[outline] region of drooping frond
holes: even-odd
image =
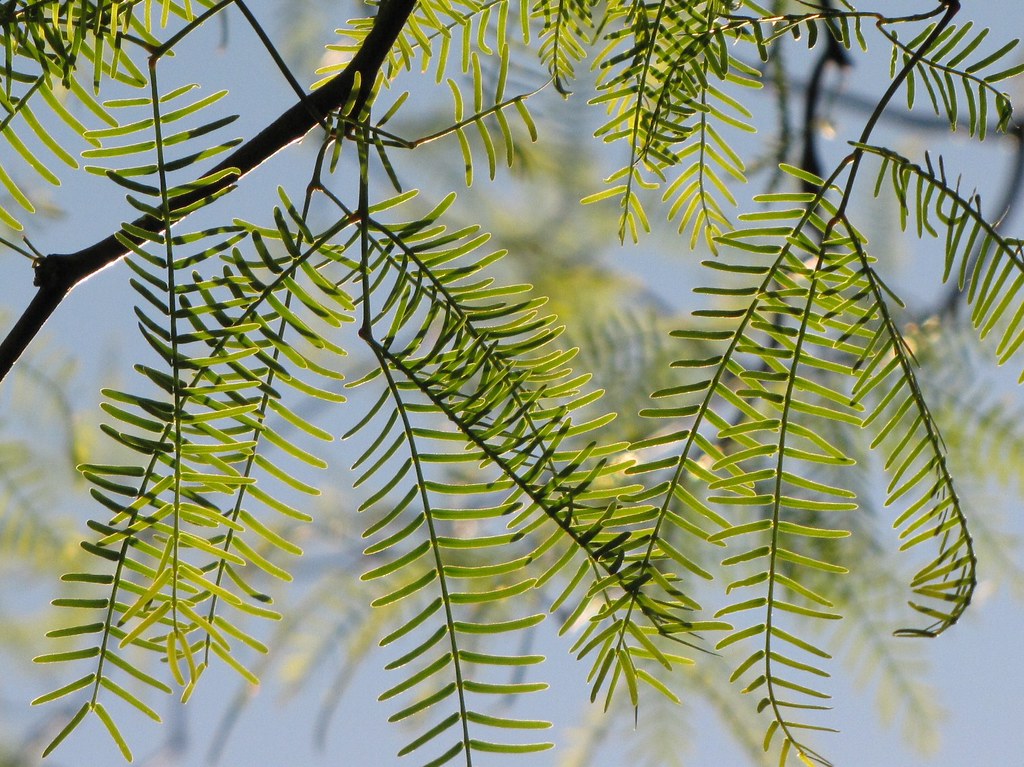
[[[362,577],[371,580],[388,578],[395,586],[374,602],[382,609],[406,600],[422,604],[382,643],[416,642],[391,668],[413,667],[383,698],[416,692],[418,696],[392,719],[426,718],[425,731],[402,751],[410,752],[443,735],[438,763],[477,752],[519,752],[549,748],[548,743],[487,740],[488,728],[533,730],[540,722],[512,720],[485,713],[488,696],[524,693],[543,688],[541,683],[504,683],[491,680],[496,672],[536,661],[497,652],[511,633],[529,631],[545,617],[543,612],[497,621],[482,607],[525,594],[582,556],[582,575],[601,576],[604,591],[624,582],[619,572],[627,549],[622,536],[605,527],[621,489],[611,481],[621,469],[606,459],[615,449],[587,442],[585,435],[608,420],[574,421],[571,414],[592,403],[598,394],[582,389],[588,377],[573,376],[566,364],[573,353],[549,348],[561,329],[540,311],[544,300],[522,297],[527,286],[500,286],[481,271],[502,254],[480,251],[488,238],[474,228],[451,231],[439,223],[451,198],[423,218],[386,223],[367,202],[362,222],[360,274],[361,336],[371,349],[378,367],[360,382],[380,381],[385,389],[350,435],[361,433],[368,446],[356,462],[357,484],[378,483],[363,508],[394,498],[390,509],[366,530],[374,541],[365,552],[377,563]],[[447,467],[444,482],[434,479],[438,466]],[[437,594],[432,600],[416,600],[425,589]]]
[[[575,65],[586,57],[588,47],[592,42],[594,24],[592,3],[588,0],[559,0],[553,3],[540,0],[534,6],[533,13],[543,21],[538,52],[541,60],[549,71],[559,92],[568,95],[571,90],[568,84],[576,78]]]
[[[819,422],[880,427],[873,444],[884,448],[891,479],[885,503],[911,499],[895,523],[907,548],[938,544],[938,554],[917,573],[911,588],[932,604],[914,602],[914,607],[937,621],[924,631],[937,632],[954,622],[968,602],[974,585],[973,556],[962,512],[945,464],[945,451],[916,382],[914,364],[885,304],[888,298],[866,254],[863,237],[838,216],[836,207],[819,194],[762,195],[763,212],[744,216],[752,225],[723,236],[720,243],[746,255],[742,261],[706,263],[740,284],[703,289],[721,305],[695,313],[717,325],[709,329],[679,331],[676,335],[718,347],[706,358],[676,362],[682,370],[710,372],[654,394],[668,403],[648,410],[649,415],[681,424],[660,436],[638,443],[633,449],[665,452],[630,471],[665,476],[661,509],[651,541],[660,541],[679,517],[673,502],[722,526],[707,539],[741,549],[722,562],[738,572],[726,590],[742,597],[717,612],[720,619],[754,618],[728,633],[716,647],[753,642],[758,645],[732,676],[764,694],[759,707],[772,713],[765,746],[779,733],[783,762],[788,752],[824,762],[799,733],[825,727],[795,717],[792,712],[820,709],[828,696],[819,686],[827,653],[797,633],[802,621],[839,618],[824,589],[807,585],[807,577],[847,572],[839,548],[826,560],[807,553],[807,542],[838,541],[850,534],[832,516],[859,507],[852,492],[824,479],[825,469],[853,462],[832,442],[824,440]]]
[[[460,0],[454,3],[441,0],[430,0],[417,3],[395,46],[390,53],[382,74],[382,82],[389,84],[401,73],[418,69],[422,72],[433,70],[436,82],[441,83],[453,75],[470,73],[473,56],[498,56],[503,67],[507,67],[509,51],[516,40],[529,40],[528,7],[526,0]],[[359,49],[373,25],[373,18],[354,19],[342,33],[345,41],[328,45],[328,50],[346,58]],[[326,76],[341,71],[343,64],[332,64],[317,71]]]
[[[516,157],[516,141],[508,115],[514,109],[532,141],[537,139],[537,130],[526,104],[527,99],[534,93],[506,95],[509,54],[505,50],[500,58],[493,97],[485,96],[485,76],[479,56],[473,53],[470,73],[473,96],[469,112],[460,86],[453,78],[447,81],[453,100],[453,121],[443,129],[414,140],[399,143],[409,149],[453,135],[457,138],[465,166],[465,182],[467,187],[472,185],[474,178],[474,145],[481,146],[487,159],[488,179],[494,180],[500,159],[510,168]]]
[[[960,26],[949,24],[937,37],[930,48],[916,62],[906,81],[906,101],[908,108],[912,108],[922,87],[926,91],[935,114],[947,118],[953,131],[961,124],[961,101],[967,101],[967,125],[970,135],[984,139],[991,126],[989,122],[990,104],[994,104],[995,130],[1005,131],[1012,117],[1011,99],[996,86],[1024,71],[1024,64],[1006,66],[1004,59],[1017,48],[1019,40],[1013,40],[984,56],[980,50],[989,33],[988,28],[974,32],[972,22]],[[913,40],[902,42],[894,31],[879,23],[880,29],[892,42],[891,72],[909,62],[921,45],[934,31],[935,25],[926,26]],[[1003,69],[995,68],[1002,62]]]
[[[943,281],[954,279],[972,307],[971,320],[983,339],[994,330],[999,334],[996,353],[999,364],[1004,364],[1014,356],[1024,341],[1024,311],[1013,302],[1017,292],[1024,284],[1024,240],[1003,235],[995,224],[982,211],[978,194],[961,192],[960,181],[948,180],[942,158],[936,163],[926,153],[924,166],[916,164],[891,149],[864,145],[864,151],[882,158],[875,194],[888,182],[896,198],[901,214],[901,224],[905,228],[913,221],[918,236],[929,235],[943,240],[944,250]]]
[[[0,131],[9,147],[15,149],[22,163],[15,165],[0,165],[0,182],[16,205],[30,213],[35,211],[31,191],[34,183],[20,178],[25,172],[54,187],[61,182],[51,166],[53,160],[73,169],[79,166],[69,147],[53,136],[48,126],[51,118],[67,127],[85,146],[97,140],[88,135],[81,111],[113,128],[117,125],[110,112],[96,97],[106,80],[136,88],[146,86],[147,78],[124,48],[128,37],[156,47],[156,25],[195,24],[194,3],[163,2],[160,14],[154,17],[150,3],[139,0],[88,0],[84,2],[14,0],[0,9],[0,33],[4,39],[6,54],[0,68]],[[20,229],[16,215],[0,205],[0,223]],[[197,8],[212,6],[215,0],[194,0]]]
[[[766,224],[725,237],[722,242],[763,257],[752,262],[714,262],[716,269],[759,282],[745,287],[708,289],[709,294],[739,304],[734,308],[700,310],[699,314],[722,323],[736,323],[731,329],[682,331],[678,335],[698,338],[719,348],[698,364],[713,374],[656,394],[672,402],[649,410],[652,417],[682,419],[686,425],[672,434],[672,457],[640,467],[641,471],[669,471],[664,511],[674,493],[695,510],[710,504],[722,507],[722,528],[708,539],[740,549],[722,562],[737,571],[726,591],[741,598],[719,610],[715,617],[744,621],[716,645],[720,650],[739,642],[754,643],[757,649],[743,661],[732,676],[763,696],[757,709],[770,709],[772,721],[765,739],[766,748],[779,732],[783,762],[788,751],[817,758],[799,732],[823,728],[791,713],[820,709],[828,696],[819,686],[827,653],[799,635],[801,619],[837,619],[828,598],[802,585],[804,572],[842,574],[847,567],[803,553],[806,541],[841,539],[849,534],[831,516],[857,507],[851,492],[815,479],[814,467],[850,463],[848,458],[818,436],[818,418],[858,424],[859,417],[846,392],[819,381],[818,370],[842,371],[852,369],[852,360],[832,359],[835,343],[849,325],[842,307],[859,288],[846,238],[831,238],[819,244],[802,230],[810,223],[818,237],[827,236],[825,220],[796,208],[756,217]],[[754,245],[749,238],[779,237],[788,232],[789,244]]]
[[[301,552],[261,517],[264,509],[294,517],[307,517],[289,505],[284,492],[315,493],[287,464],[295,461],[317,467],[324,463],[299,445],[294,434],[322,439],[331,437],[297,415],[282,398],[282,388],[339,401],[341,395],[309,382],[309,373],[335,380],[340,376],[314,359],[314,353],[342,350],[323,340],[319,328],[337,326],[353,306],[340,292],[310,277],[308,259],[300,252],[306,231],[290,231],[285,215],[279,213],[273,234],[284,244],[282,254],[272,255],[260,231],[244,225],[171,235],[125,226],[123,240],[135,254],[129,261],[139,299],[139,329],[155,355],[155,363],[137,367],[149,390],[145,393],[107,390],[103,410],[115,420],[103,430],[140,462],[114,465],[87,464],[81,468],[109,517],[89,523],[99,537],[82,545],[97,558],[97,569],[64,577],[102,595],[57,600],[89,615],[52,635],[88,637],[83,649],[40,656],[39,662],[91,660],[93,672],[35,702],[45,702],[87,688],[92,692],[72,722],[51,742],[50,751],[91,711],[100,718],[127,757],[129,747],[100,698],[112,694],[157,719],[155,712],[127,690],[117,676],[127,675],[168,693],[170,686],[141,669],[135,650],[150,651],[166,661],[169,674],[187,699],[209,662],[217,657],[252,683],[256,679],[237,657],[239,647],[262,648],[238,623],[243,616],[277,617],[253,572],[287,580],[291,577],[274,559]],[[230,117],[196,123],[195,116],[218,101],[218,95],[195,99],[189,85],[160,96],[154,73],[154,98],[140,119],[123,120],[124,128],[94,133],[95,138],[119,142],[91,152],[92,158],[107,159],[142,154],[151,163],[97,170],[129,190],[132,206],[171,229],[173,197],[197,193],[197,206],[215,199],[200,192],[216,178],[197,176],[195,168],[235,143],[229,139],[195,152],[189,142],[224,127]],[[196,280],[194,269],[207,268],[223,253],[228,262],[221,275]],[[256,252],[250,262],[236,246],[247,238]],[[135,110],[141,104],[132,100],[107,105],[112,109]],[[181,186],[170,183],[175,171],[191,179]],[[303,280],[309,280],[318,297],[312,300]],[[303,377],[289,371],[290,364],[305,370]]]
[[[721,16],[722,4],[717,0],[695,3],[663,2],[615,5],[608,12],[606,44],[595,65],[601,68],[597,95],[591,103],[605,105],[611,117],[595,134],[608,143],[624,142],[629,161],[607,179],[609,188],[588,198],[592,202],[615,197],[621,206],[620,237],[637,238],[640,230],[649,228],[640,195],[642,189],[661,189],[672,220],[678,220],[680,231],[690,230],[691,247],[701,238],[713,249],[715,237],[729,226],[723,203],[736,205],[729,183],[744,182],[743,163],[720,131],[726,126],[750,133],[750,113],[732,93],[738,88],[759,88],[759,72],[732,56]]]
[[[863,425],[877,429],[872,445],[885,451],[885,468],[891,475],[884,500],[887,506],[899,501],[906,505],[893,524],[899,530],[902,551],[938,546],[938,554],[918,570],[911,584],[915,594],[929,601],[909,604],[932,621],[927,627],[901,630],[900,634],[934,636],[954,624],[969,604],[976,583],[975,556],[963,510],[946,460],[946,448],[917,380],[916,365],[911,349],[897,326],[886,299],[887,289],[867,264],[866,254],[860,252],[868,279],[870,314],[878,321],[878,328],[862,347],[861,366],[853,393],[854,401],[861,402],[872,391],[877,398]]]

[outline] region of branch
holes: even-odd
[[[839,33],[835,28],[835,21],[829,18],[825,23],[828,33],[825,49],[814,67],[805,95],[805,107],[803,123],[803,154],[800,167],[818,177],[823,175],[817,147],[818,111],[823,94],[822,87],[825,73],[829,66],[833,65],[841,71],[852,66],[848,54],[839,39]],[[805,181],[801,185],[804,192],[816,192],[812,185]],[[831,1],[827,0],[822,7],[831,11]]]
[[[280,150],[303,137],[345,103],[352,103],[351,115],[358,115],[371,97],[377,76],[387,56],[415,6],[415,0],[382,0],[371,30],[347,67],[322,87],[305,96],[209,172],[208,176],[220,178],[172,200],[171,218],[183,218],[188,207],[230,189],[244,176]],[[34,283],[38,288],[36,295],[0,345],[0,382],[4,379],[47,320],[73,288],[97,272],[121,260],[130,251],[120,240],[140,244],[143,239],[120,231],[74,253],[48,255],[36,261]],[[162,218],[146,215],[134,221],[131,226],[155,234],[162,233],[165,228]],[[358,90],[353,96],[353,87],[358,81]]]

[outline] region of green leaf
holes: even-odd
[[[116,725],[101,703],[98,702],[92,705],[92,709],[96,714],[121,752],[124,759],[130,763],[133,759],[131,751]]]
[[[87,701],[78,710],[65,726],[58,733],[49,743],[43,751],[42,756],[44,758],[54,751],[78,726],[90,711],[90,705]]]

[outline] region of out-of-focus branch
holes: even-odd
[[[851,66],[848,54],[838,38],[838,33],[834,28],[834,21],[829,20],[824,23],[829,32],[825,47],[813,70],[805,92],[805,105],[802,130],[803,151],[800,167],[820,178],[823,174],[817,148],[818,124],[818,111],[823,95],[823,82],[826,71],[833,65],[841,71]],[[804,191],[817,192],[809,182],[803,182]],[[831,0],[825,0],[823,7],[832,11]]]

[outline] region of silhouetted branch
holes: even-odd
[[[822,98],[824,76],[831,64],[841,70],[851,67],[849,58],[834,29],[834,21],[830,19],[824,23],[829,32],[825,47],[813,70],[805,92],[805,106],[802,131],[803,149],[800,167],[818,177],[823,175],[817,148],[818,109]],[[802,182],[803,191],[817,192],[808,182]],[[832,11],[831,2],[827,0],[822,4],[827,10]]]
[[[244,176],[284,147],[300,139],[342,105],[351,104],[351,114],[358,115],[371,96],[378,73],[414,7],[416,0],[383,0],[369,34],[346,68],[323,86],[301,99],[252,139],[245,143],[206,175],[217,180],[204,184],[197,184],[194,191],[171,198],[170,219],[183,218],[189,207],[229,190]],[[74,287],[92,275],[124,258],[129,252],[122,239],[139,244],[142,238],[120,231],[74,253],[48,255],[36,261],[34,283],[38,288],[36,295],[0,345],[0,382],[4,378],[47,320]],[[162,233],[166,227],[162,217],[146,215],[134,221],[130,226],[151,233]],[[356,83],[359,91],[352,94]]]

